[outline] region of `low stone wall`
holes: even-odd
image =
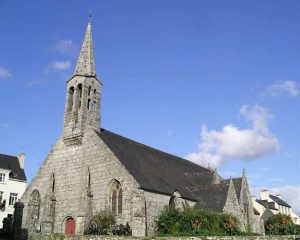
[[[47,235],[39,234],[36,234],[29,236],[28,240],[133,240],[148,240],[146,239],[152,240],[150,239],[157,240],[295,240],[299,239],[300,240],[300,235],[299,238],[295,236],[245,236],[223,237],[148,237],[131,237],[109,236],[88,236],[84,235],[76,236],[67,236],[60,234],[53,234]]]

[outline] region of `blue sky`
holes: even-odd
[[[179,1],[171,0],[160,1],[118,0],[84,1],[64,0],[32,1],[0,0],[0,81],[1,85],[0,104],[0,152],[13,155],[22,152],[26,153],[25,170],[30,181],[62,131],[66,81],[72,75],[85,30],[90,10],[92,11],[92,28],[98,77],[103,81],[102,113],[102,127],[157,148],[189,159],[203,165],[216,167],[224,177],[239,176],[245,167],[253,194],[262,188],[269,188],[273,194],[281,193],[300,214],[300,139],[300,95],[299,91],[300,67],[300,2],[296,0],[283,1],[261,0],[228,1],[200,0]]]

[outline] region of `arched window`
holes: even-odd
[[[122,202],[123,194],[122,190],[121,185],[118,181],[114,181],[112,185],[111,184],[110,193],[110,198],[111,210],[112,214],[118,214],[122,213]]]
[[[91,94],[91,86],[89,86],[88,91],[88,96],[92,95]]]
[[[28,204],[28,210],[27,223],[27,227],[30,232],[34,232],[39,231],[39,226],[40,208],[40,195],[38,191],[36,190],[34,190],[31,195]]]
[[[68,91],[68,95],[67,106],[67,110],[68,112],[72,110],[73,104],[74,91],[74,87],[70,87]]]

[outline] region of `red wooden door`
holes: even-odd
[[[72,218],[68,218],[66,221],[65,232],[66,234],[71,235],[75,234],[75,220]]]

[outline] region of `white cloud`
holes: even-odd
[[[8,69],[1,67],[0,68],[0,79],[5,79],[10,77],[11,75],[10,71]]]
[[[216,154],[212,154],[208,152],[202,152],[202,151],[195,153],[191,153],[184,157],[187,159],[199,165],[206,167],[211,166],[209,167],[216,168],[220,166],[222,162],[222,158],[221,156]]]
[[[68,70],[71,66],[71,62],[69,61],[53,61],[55,62],[51,62],[49,65],[49,68],[53,70],[60,71]]]
[[[298,89],[296,81],[288,80],[286,81],[278,82],[267,86],[267,92],[272,96],[277,96],[281,95],[286,94],[293,97],[299,95],[299,89]]]
[[[272,188],[262,187],[257,187],[251,188],[251,193],[256,195],[259,199],[259,194],[260,190],[264,189],[268,189],[271,195],[281,195],[283,200],[285,201],[292,207],[293,211],[299,215],[300,215],[300,185],[285,185],[283,186],[276,187]]]
[[[254,159],[262,157],[275,152],[279,147],[279,143],[276,137],[272,134],[268,128],[268,122],[272,117],[268,110],[257,105],[252,107],[245,105],[240,109],[240,113],[246,120],[251,122],[251,128],[245,129],[240,129],[232,125],[225,125],[221,131],[208,131],[205,125],[202,127],[201,136],[201,142],[199,145],[199,151],[195,153],[191,153],[186,156],[187,159],[199,164],[204,165],[208,163],[212,166],[219,166],[225,161],[233,159]]]
[[[76,47],[73,42],[74,41],[67,39],[63,39],[65,40],[59,40],[52,48],[53,51],[56,51],[62,53],[74,53],[72,52],[76,51]]]

